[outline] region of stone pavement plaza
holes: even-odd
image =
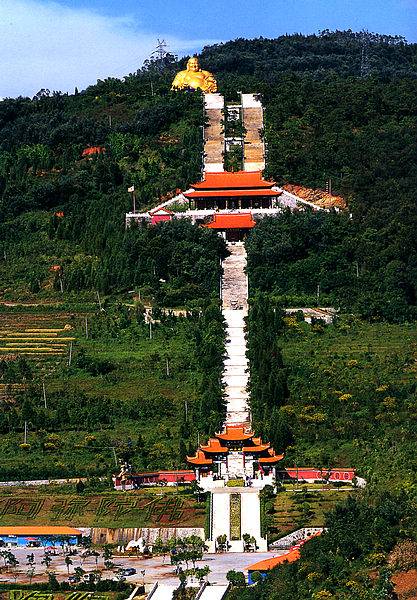
[[[103,571],[103,578],[113,578],[118,568],[134,567],[138,574],[126,578],[128,582],[137,583],[142,583],[143,579],[141,571],[145,570],[145,583],[152,583],[156,581],[161,581],[165,583],[179,583],[174,571],[174,567],[169,564],[169,557],[164,558],[167,564],[164,565],[162,556],[145,559],[134,557],[121,557],[117,556],[112,559],[117,566],[113,572]],[[205,554],[202,560],[196,564],[200,567],[208,565],[211,571],[208,577],[209,583],[227,584],[226,575],[229,570],[244,571],[247,566],[264,559],[283,554],[283,551],[261,553],[235,553]],[[36,575],[32,582],[46,581],[45,566],[40,564],[44,554],[43,548],[15,548],[11,550],[19,561],[18,569],[19,573],[17,583],[27,581],[26,573],[28,568],[26,564],[26,556],[32,552],[35,556]],[[59,580],[67,579],[68,575],[62,552],[60,550],[58,556],[52,556],[53,560],[49,569],[55,573]],[[81,566],[87,573],[96,569],[95,557],[87,557],[80,565],[80,554],[71,557],[74,563],[70,566],[70,574],[73,574],[76,567]],[[0,572],[0,582],[15,582],[12,573]],[[98,569],[103,569],[103,561],[101,556],[98,563]]]

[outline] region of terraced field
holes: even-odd
[[[68,361],[77,338],[76,329],[80,330],[80,323],[84,316],[72,314],[61,311],[47,311],[31,312],[24,308],[21,311],[0,312],[0,363],[12,365],[21,358],[29,361],[34,377],[39,380],[48,377],[55,372],[59,366]],[[0,372],[0,401],[11,402],[17,393],[27,388],[28,381],[21,377],[3,377]]]
[[[43,355],[52,356],[60,356],[68,354],[69,346],[77,339],[74,334],[75,324],[75,318],[65,313],[39,314],[12,313],[10,314],[0,314],[0,359],[15,357],[21,355],[38,357]]]

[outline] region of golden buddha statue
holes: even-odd
[[[188,60],[186,70],[178,72],[172,84],[171,90],[200,89],[205,93],[213,93],[217,91],[217,83],[212,73],[205,71],[200,68],[199,62],[197,57],[193,57]]]

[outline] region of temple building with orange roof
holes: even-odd
[[[283,458],[283,454],[277,454],[269,442],[265,442],[259,437],[255,437],[254,432],[244,425],[226,425],[223,431],[218,433],[205,444],[201,444],[194,456],[187,456],[187,461],[195,470],[197,479],[202,487],[207,489],[224,485],[229,479],[240,478],[255,487],[262,487],[267,484],[274,484],[276,477],[276,470],[279,463]]]
[[[249,172],[245,171],[231,172],[205,173],[202,181],[194,184],[192,190],[184,193],[185,198],[189,201],[189,210],[240,210],[276,208],[278,198],[283,192],[274,188],[276,182],[264,180],[260,171]]]

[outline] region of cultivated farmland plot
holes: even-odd
[[[9,314],[0,314],[0,360],[12,360],[22,356],[43,363],[51,358],[62,359],[68,355],[69,347],[75,340],[76,316],[61,312],[42,314],[24,313],[14,312]]]
[[[5,355],[34,355],[38,357],[43,354],[56,356],[66,354],[68,350],[68,345],[75,340],[73,331],[74,327],[68,314],[62,313],[56,313],[51,315],[14,313],[9,315],[0,315],[0,358]]]

